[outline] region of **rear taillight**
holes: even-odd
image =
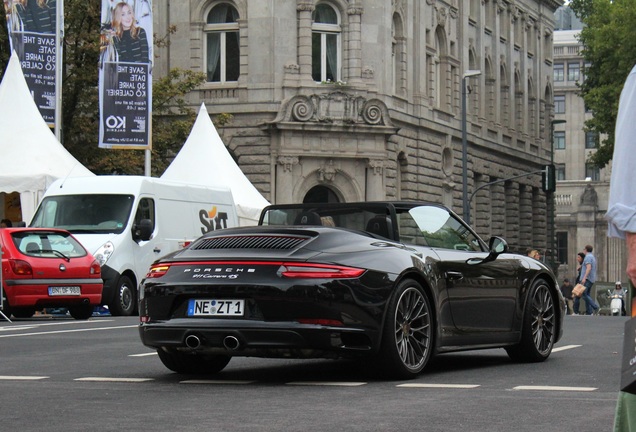
[[[146,275],[147,278],[159,278],[165,275],[168,270],[169,270],[170,266],[166,264],[162,264],[158,265],[155,265],[151,266],[149,271]]]
[[[329,279],[352,278],[356,278],[362,275],[366,271],[363,269],[332,265],[309,263],[283,263],[279,269],[279,274],[288,278],[324,278]]]
[[[101,274],[101,266],[97,260],[95,259],[92,263],[90,267],[90,274]]]
[[[9,259],[10,265],[14,274],[19,275],[33,275],[32,266],[27,262],[22,260],[14,259]]]

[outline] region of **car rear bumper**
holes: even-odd
[[[322,357],[343,357],[369,354],[377,349],[380,334],[365,329],[284,322],[274,322],[227,320],[176,319],[169,322],[157,323],[141,323],[139,329],[140,336],[144,345],[155,348],[198,350],[236,356],[315,358]]]
[[[100,305],[102,296],[102,285],[101,280],[96,281],[89,279],[78,280],[74,279],[64,280],[37,280],[38,284],[33,284],[34,280],[5,280],[5,295],[9,303],[13,307],[30,307],[69,306],[83,304]],[[50,296],[48,287],[80,286],[80,295],[68,295]]]

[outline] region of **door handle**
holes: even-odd
[[[154,253],[160,253],[161,251],[161,249],[157,247],[156,246],[153,250]]]
[[[458,280],[463,279],[463,275],[461,272],[449,271],[447,272],[446,273],[446,278],[450,280]]]

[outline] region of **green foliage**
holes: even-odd
[[[598,151],[591,157],[589,161],[602,168],[611,160],[613,152],[615,128],[619,97],[625,80],[636,61],[636,0],[572,0],[569,6],[586,26],[581,32],[580,40],[584,47],[583,55],[588,65],[585,69],[585,81],[579,86],[586,105],[593,113],[594,117],[586,121],[586,130],[607,136],[600,144]]]
[[[137,150],[119,150],[101,149],[97,148],[99,128],[98,72],[101,1],[65,0],[65,23],[63,56],[62,123],[62,143],[79,161],[96,174],[144,174],[145,152]],[[172,69],[166,77],[153,79],[153,110],[151,175],[160,176],[186,140],[196,117],[196,113],[187,107],[184,96],[205,81],[205,75],[186,70]],[[0,70],[4,71],[9,57],[9,47],[4,8],[0,6]],[[169,45],[168,35],[177,31],[176,27],[170,27],[167,35],[161,36],[154,35],[155,46],[161,47]]]

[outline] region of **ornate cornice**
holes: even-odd
[[[369,99],[341,90],[326,93],[295,96],[283,103],[282,107],[273,123],[288,122],[343,125],[348,126],[355,125],[378,126],[385,126],[394,127],[391,123],[386,105],[380,99]]]

